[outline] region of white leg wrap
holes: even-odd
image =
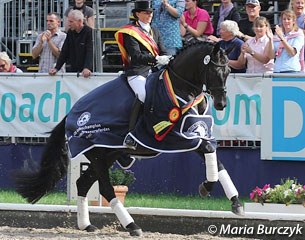
[[[238,192],[229,175],[227,171],[224,169],[219,172],[219,180],[223,188],[226,195],[229,200],[233,197],[236,196],[238,196]]]
[[[218,174],[217,159],[216,152],[214,152],[212,153],[204,154],[205,158],[206,168],[206,177],[209,182],[214,182],[218,181]]]
[[[83,197],[79,196],[77,198],[77,220],[78,226],[80,230],[84,230],[87,226],[91,225],[89,218],[88,201],[87,197]]]
[[[110,206],[124,228],[126,229],[126,226],[135,221],[133,219],[130,215],[126,209],[120,201],[116,198],[115,198],[110,201]]]

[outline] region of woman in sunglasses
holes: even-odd
[[[22,73],[23,71],[12,64],[11,61],[10,57],[8,56],[6,52],[0,52],[0,72],[4,72],[17,73]]]

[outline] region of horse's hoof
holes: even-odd
[[[129,224],[126,227],[126,228],[129,232],[131,237],[132,236],[142,236],[143,234],[142,230],[138,225],[133,222]]]
[[[98,230],[98,228],[93,225],[88,225],[84,230],[88,232],[94,232]]]
[[[202,182],[199,186],[199,190],[198,188],[199,192],[199,195],[203,198],[210,197],[210,192],[208,191],[207,190],[204,184],[204,182]]]
[[[242,216],[246,215],[245,214],[243,206],[240,202],[233,202],[232,205],[232,212],[237,215]]]

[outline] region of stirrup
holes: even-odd
[[[119,167],[125,170],[129,169],[134,163],[136,160],[136,158],[134,157],[125,157],[127,158],[120,157],[117,161],[116,159],[116,163],[120,166]]]
[[[136,150],[137,144],[137,143],[128,133],[123,142],[123,146],[124,146],[130,149]]]

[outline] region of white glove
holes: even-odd
[[[172,56],[170,55],[164,55],[160,56],[156,56],[157,64],[163,65],[167,65],[169,62]]]

